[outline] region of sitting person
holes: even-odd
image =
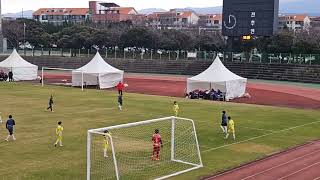
[[[0,81],[4,81],[4,73],[1,69],[0,74]]]
[[[4,74],[4,81],[7,81],[8,77],[8,76],[5,72]]]

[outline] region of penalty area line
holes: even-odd
[[[241,141],[225,145],[217,147],[202,151],[202,153],[204,153],[216,150],[227,147],[234,145],[239,144],[250,141],[264,137],[278,133],[284,132],[295,129],[306,126],[318,123],[320,123],[320,121],[315,121],[313,122],[304,124],[292,127],[277,131],[275,131],[259,136],[254,137]]]

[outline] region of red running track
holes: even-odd
[[[266,83],[253,83],[249,82],[247,86],[247,92],[249,92],[252,98],[242,98],[234,100],[232,102],[252,104],[267,105],[285,107],[301,108],[310,109],[320,109],[320,89],[307,88],[289,85],[282,85]],[[182,76],[170,76],[142,74],[126,74],[125,81],[130,86],[124,90],[128,92],[148,94],[153,95],[171,96],[178,97],[184,97],[186,90],[186,77]],[[71,76],[66,74],[45,74],[45,81],[60,81],[63,79],[71,81]]]
[[[317,141],[280,153],[274,155],[261,160],[256,161],[248,164],[220,174],[210,177],[209,177],[204,180],[315,180],[320,179],[320,141]]]

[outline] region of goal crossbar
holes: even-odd
[[[44,70],[53,70],[64,71],[68,71],[77,72],[81,73],[81,89],[83,92],[84,88],[84,71],[82,70],[73,69],[61,68],[44,67],[43,67],[42,66],[41,75],[41,83],[43,88],[44,86]]]
[[[192,163],[181,160],[175,159],[174,156],[173,152],[174,148],[174,132],[172,135],[172,141],[171,150],[172,148],[171,156],[171,160],[178,163],[181,163],[189,165],[193,167],[180,171],[164,176],[157,178],[154,179],[156,180],[160,180],[165,179],[185,173],[193,170],[198,169],[203,167],[199,145],[194,121],[191,119],[172,116],[168,117],[167,117],[149,120],[131,123],[100,128],[88,130],[88,134],[87,139],[88,142],[91,142],[91,134],[107,135],[110,141],[111,145],[111,150],[113,155],[112,157],[114,162],[116,178],[118,180],[120,179],[119,170],[118,170],[116,154],[115,149],[113,142],[112,136],[109,134],[105,134],[104,131],[109,130],[107,131],[123,128],[134,127],[136,126],[149,124],[168,120],[172,120],[172,129],[174,129],[174,124],[175,120],[183,120],[188,121],[192,123],[192,129],[194,133],[195,137],[195,141],[197,149],[198,154],[197,155],[199,159],[199,164]],[[91,161],[91,144],[87,142],[87,180],[90,180]]]

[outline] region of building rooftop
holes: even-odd
[[[39,9],[32,14],[35,15],[43,15],[41,14],[50,15],[85,15],[89,13],[89,8],[41,8]]]

